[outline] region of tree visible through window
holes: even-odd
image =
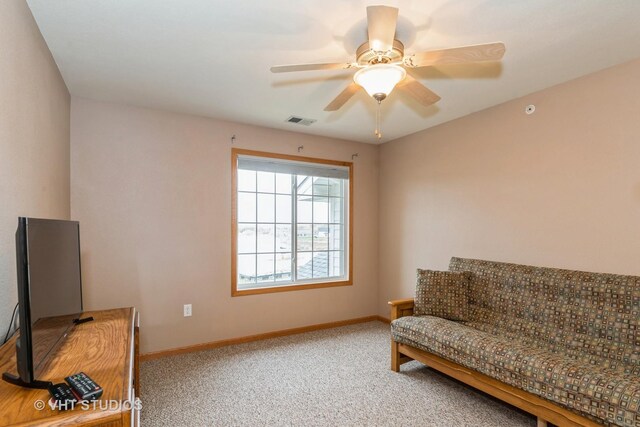
[[[350,284],[350,261],[349,240],[350,236],[349,197],[351,163],[323,161],[297,157],[282,158],[276,155],[234,150],[235,201],[234,230],[234,294],[249,290],[297,287],[320,284]]]

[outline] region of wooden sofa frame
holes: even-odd
[[[600,424],[533,394],[517,388],[436,355],[408,345],[396,342],[391,339],[391,369],[396,372],[400,372],[400,365],[412,360],[416,360],[434,369],[488,394],[536,416],[538,427],[546,427],[550,422],[560,427],[571,426],[585,426],[594,427]],[[392,321],[401,317],[413,315],[414,299],[410,298],[390,301]]]

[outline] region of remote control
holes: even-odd
[[[52,397],[52,402],[57,409],[63,410],[72,409],[77,401],[77,400],[71,388],[65,383],[59,383],[51,386],[48,390]]]
[[[77,398],[81,401],[92,401],[97,399],[103,394],[103,389],[88,376],[83,371],[65,378],[65,380],[73,390]]]

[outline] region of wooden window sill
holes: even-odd
[[[246,289],[242,290],[236,289],[232,289],[232,297],[253,295],[293,291],[311,289],[327,288],[331,287],[348,286],[352,285],[352,280],[344,280],[342,281],[308,283],[296,285],[296,284],[277,286],[260,288]]]

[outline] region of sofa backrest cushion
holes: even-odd
[[[549,347],[578,358],[585,354],[594,364],[597,357],[625,364],[640,365],[640,277],[576,271],[460,258],[453,257],[450,264],[450,271],[468,271],[472,273],[469,300],[469,321],[481,326],[485,330],[497,333],[505,331],[516,336],[524,336],[532,341],[544,343]]]
[[[466,272],[437,271],[417,269],[417,279],[415,303],[414,308],[414,316],[427,315],[434,316],[456,321],[467,321],[469,314],[469,300],[470,273]]]

